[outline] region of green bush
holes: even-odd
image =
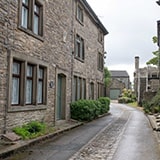
[[[136,101],[136,97],[134,93],[129,89],[130,90],[124,89],[123,90],[121,95],[118,99],[118,102],[121,103],[131,103]]]
[[[158,91],[156,95],[150,100],[152,101],[143,101],[142,104],[143,107],[145,112],[148,113],[159,113],[160,111],[160,91]]]
[[[101,103],[101,114],[103,114],[109,111],[110,107],[109,109],[110,103],[110,99],[107,97],[101,97],[97,100]]]
[[[130,98],[128,97],[120,97],[118,100],[119,103],[126,103],[124,104],[129,103],[135,102]]]
[[[44,123],[36,122],[38,121],[33,121],[31,122],[27,123],[29,124],[24,125],[21,127],[17,127],[13,128],[13,130],[16,134],[20,135],[23,139],[27,139],[34,138],[44,133],[45,131],[46,125]]]
[[[79,100],[71,103],[70,107],[71,109],[71,118],[74,119],[81,121],[90,121],[94,119],[100,115],[108,112],[109,108],[110,101],[109,98],[101,98],[97,100]]]

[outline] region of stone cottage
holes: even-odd
[[[139,57],[137,57],[139,56],[135,57],[135,64],[134,81],[134,89],[137,99],[138,104],[141,105],[142,105],[142,102],[144,98],[144,94],[147,92],[150,92],[150,97],[153,93],[154,96],[155,94],[159,88],[159,72],[158,68],[153,66],[149,66],[142,68],[139,67]]]
[[[111,70],[109,71],[111,75],[111,83],[108,89],[109,94],[108,92],[108,94],[110,98],[114,100],[118,99],[124,88],[129,89],[130,89],[131,84],[130,83],[129,73],[128,75],[127,71],[123,70],[122,70]]]
[[[34,120],[43,121],[51,125],[53,125],[60,120],[68,120],[70,117],[70,109],[69,104],[73,101],[80,99],[95,99],[103,95],[103,77],[104,55],[104,37],[108,32],[89,5],[86,0],[56,0],[52,1],[48,0],[1,0],[0,3],[0,83],[0,132],[2,133],[7,131],[14,127],[28,122]]]

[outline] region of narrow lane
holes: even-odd
[[[134,108],[129,107],[125,105],[119,104],[112,104],[112,108],[123,108],[123,115],[120,116],[119,119],[112,124],[110,128],[106,128],[104,131],[99,134],[88,144],[84,147],[71,158],[69,159],[72,160],[160,160],[160,152],[159,145],[153,131],[147,118],[144,114],[144,113]]]
[[[111,103],[111,115],[103,117],[79,127],[65,133],[47,142],[44,142],[38,145],[36,145],[18,154],[5,160],[69,160],[160,160],[160,152],[156,138],[151,128],[148,120],[144,114],[140,111],[122,104]]]
[[[147,118],[143,113],[136,110],[132,110],[132,115],[129,120],[126,127],[124,132],[122,136],[116,152],[113,158],[113,160],[160,160],[160,154],[159,145],[157,142],[157,140]]]
[[[39,144],[32,147],[7,159],[5,160],[68,160],[71,156],[77,152],[85,145],[102,130],[107,126],[109,126],[120,117],[123,113],[123,109],[119,108],[112,108],[111,106],[111,114],[88,123],[84,125],[69,131],[50,140],[50,141]]]

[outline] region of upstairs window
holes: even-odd
[[[84,53],[85,55],[84,50],[84,42],[83,38],[78,35],[76,35],[75,44],[75,57],[83,61],[85,56]]]
[[[103,32],[99,30],[98,35],[98,40],[101,44],[102,42],[103,44],[104,38]]]
[[[34,21],[33,28],[33,32],[38,35],[40,32],[40,17],[41,19],[40,14],[41,6],[35,3],[34,8]]]
[[[98,53],[98,70],[103,71],[104,66],[104,62],[103,55],[100,53]]]
[[[26,28],[26,30],[29,26],[29,22],[28,24],[29,20],[28,22],[29,18],[29,4],[28,0],[23,0],[22,3],[22,9],[21,22],[22,27]]]
[[[43,36],[43,5],[38,2],[40,1],[36,0],[20,0],[20,28],[29,33],[34,35]]]
[[[81,23],[83,23],[83,10],[78,4],[77,6],[77,20]]]

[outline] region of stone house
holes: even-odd
[[[135,64],[134,81],[134,89],[137,99],[138,104],[141,105],[142,105],[142,102],[144,98],[144,94],[148,92],[150,92],[149,94],[155,95],[155,93],[159,88],[159,72],[158,68],[153,66],[149,66],[142,68],[139,67],[139,57],[135,57]]]
[[[70,119],[70,109],[69,104],[73,101],[80,99],[95,99],[103,95],[103,77],[104,55],[104,37],[108,32],[89,5],[86,0],[56,0],[52,1],[46,0],[1,0],[0,3],[0,83],[0,132],[2,133],[7,131],[16,126],[18,126],[33,120],[43,121],[53,126],[61,120],[66,120]]]
[[[108,90],[109,94],[109,97],[112,99],[118,99],[118,98],[122,92],[124,88],[129,89],[130,89],[130,79],[128,74],[127,71],[123,70],[111,70],[109,71],[111,75],[111,83],[108,89],[110,90]]]

